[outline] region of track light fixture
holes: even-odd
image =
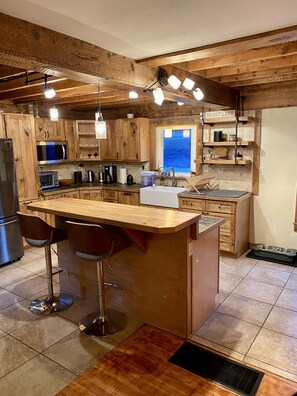
[[[160,68],[158,72],[157,80],[147,88],[142,91],[145,92],[152,92],[154,97],[154,102],[159,105],[163,105],[162,104],[165,98],[162,90],[160,87],[156,88],[153,88],[154,85],[158,83],[163,87],[167,86],[169,84],[172,88],[176,90],[180,88],[181,84],[187,91],[182,89],[179,91],[188,97],[191,93],[196,100],[202,100],[204,96],[202,90],[197,87],[194,91],[193,89],[195,85],[195,81],[191,80],[190,78],[186,77],[183,83],[177,77],[173,75],[168,76],[167,70]],[[179,106],[183,106],[184,102],[177,102]]]
[[[47,99],[49,99],[53,98],[56,94],[55,90],[54,89],[49,87],[47,81],[48,77],[46,74],[44,77],[45,83],[44,94]]]
[[[138,97],[138,93],[135,91],[130,91],[129,94],[129,98],[132,99],[137,99]]]
[[[100,103],[100,87],[98,83],[98,110],[95,114],[95,127],[96,139],[105,139],[107,138],[106,131],[106,123],[103,119],[103,116],[101,112]]]

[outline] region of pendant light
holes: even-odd
[[[95,114],[95,127],[96,139],[105,139],[107,138],[106,131],[106,123],[103,119],[100,106],[100,87],[98,83],[98,110]]]
[[[44,91],[45,98],[49,99],[53,98],[56,94],[55,90],[52,88],[48,86],[48,77],[49,76],[45,75],[44,80],[45,80],[45,84]]]
[[[50,120],[53,121],[58,121],[59,117],[59,113],[57,108],[54,105],[51,109],[50,107]]]

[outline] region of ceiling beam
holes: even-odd
[[[245,51],[251,49],[260,48],[266,46],[274,45],[277,43],[282,43],[291,42],[297,40],[297,25],[294,26],[275,30],[248,36],[246,37],[229,40],[214,44],[207,45],[187,50],[179,51],[154,57],[139,60],[138,62],[153,67],[155,67],[200,59],[216,56],[220,56],[233,53]]]

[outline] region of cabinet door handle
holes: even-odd
[[[46,131],[44,131],[44,138],[46,138]]]
[[[131,196],[131,193],[125,192],[124,191],[123,195],[130,196]]]
[[[47,138],[49,138],[49,132],[47,132]]]

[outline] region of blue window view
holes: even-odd
[[[191,173],[191,130],[187,129],[188,130],[172,130],[172,133],[166,133],[166,131],[163,131],[163,165],[165,170],[172,166],[173,166],[176,172],[185,173]]]

